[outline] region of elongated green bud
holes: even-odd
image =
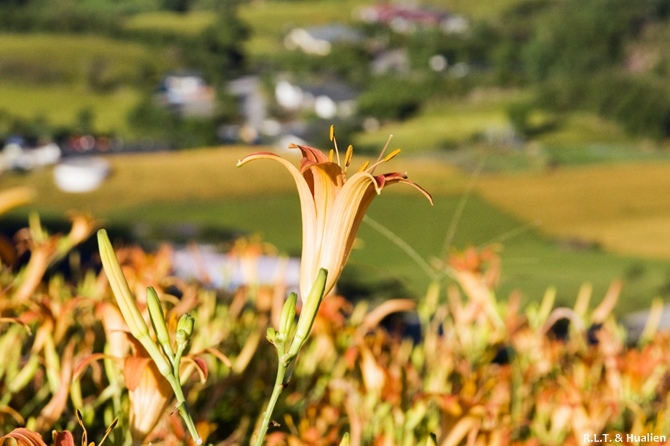
[[[345,433],[341,441],[339,446],[349,446],[350,442],[350,438],[349,433]]]
[[[158,296],[154,288],[148,286],[146,294],[146,300],[151,322],[155,332],[157,340],[166,355],[170,358],[174,358],[174,351],[172,347],[168,328],[165,319],[162,306]]]
[[[298,297],[296,293],[292,292],[289,295],[282,308],[279,329],[279,333],[285,336],[289,335],[295,325],[295,319],[297,299]]]
[[[119,308],[133,336],[138,339],[148,335],[149,331],[147,326],[137,306],[114,252],[113,248],[105,230],[102,229],[98,231],[98,237],[99,249],[103,266]]]
[[[155,363],[158,369],[163,376],[168,377],[172,372],[172,366],[162,354],[159,348],[151,338],[148,327],[139,310],[121,269],[110,241],[105,230],[101,229],[97,234],[100,255],[104,270],[107,276],[115,298],[123,317],[127,324],[131,333],[145,348]]]

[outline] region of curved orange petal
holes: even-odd
[[[29,430],[25,428],[17,428],[0,438],[0,446],[4,444],[4,440],[9,439],[14,439],[17,443],[18,446],[47,446],[43,440],[40,434]]]
[[[321,258],[321,253],[328,241],[325,237],[329,217],[332,213],[332,208],[345,184],[345,176],[339,165],[329,162],[324,163],[313,163],[304,173],[306,179],[311,182],[316,220],[314,245],[303,245],[302,259],[316,259]],[[301,273],[301,295],[306,297],[312,286],[320,267],[318,262],[308,261]]]
[[[374,177],[366,172],[358,172],[348,179],[340,191],[330,211],[323,238],[323,245],[318,268],[326,268],[329,272],[326,287],[327,291],[332,289],[339,277],[353,244],[359,226],[368,207],[376,195],[381,191]]]
[[[433,199],[430,193],[416,183],[408,179],[406,174],[403,174],[399,172],[395,172],[374,176],[378,182],[379,188],[380,190],[387,185],[400,182],[401,183],[409,184],[411,186],[415,188],[423,194],[429,201],[432,206],[434,204]]]
[[[295,148],[299,149],[302,153],[303,157],[301,161],[301,170],[302,172],[303,163],[313,162],[316,163],[322,163],[329,162],[329,158],[321,150],[308,146],[293,144],[293,143],[288,146],[290,148]]]
[[[237,166],[239,167],[251,161],[261,159],[270,159],[278,162],[286,168],[292,176],[297,187],[300,201],[302,220],[302,233],[303,257],[301,263],[301,270],[304,268],[308,271],[313,269],[309,262],[313,257],[305,256],[306,251],[314,250],[319,248],[321,243],[318,236],[317,215],[316,205],[313,197],[312,188],[308,182],[298,169],[290,162],[278,155],[268,152],[259,152],[245,157],[238,161]],[[305,288],[303,285],[303,274],[301,274],[301,299],[308,294],[311,283]]]

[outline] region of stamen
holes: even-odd
[[[337,159],[337,164],[341,166],[340,161],[339,152],[336,140],[334,133],[334,125],[330,125],[330,139],[334,144],[335,151]],[[332,162],[332,157],[330,161]]]
[[[396,156],[401,152],[401,148],[398,148],[392,152],[383,159],[383,162],[386,162],[390,160]]]
[[[394,135],[390,134],[385,145],[382,150],[377,160],[370,169],[370,173],[372,174],[377,165],[383,162],[383,157],[386,150],[393,136]]]
[[[370,171],[371,175],[374,171],[374,170],[378,165],[388,161],[393,158],[402,151],[399,147],[384,158],[384,159],[378,160],[370,167]]]
[[[333,160],[334,155],[334,151],[332,148],[329,152],[329,162],[332,162]]]
[[[350,144],[347,149],[345,156],[344,167],[345,173],[346,171],[346,169],[350,164],[352,160],[353,152],[353,146]]]
[[[359,168],[358,172],[361,172],[366,170],[370,163],[369,161],[365,161],[363,165]]]

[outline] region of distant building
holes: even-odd
[[[362,37],[361,33],[355,29],[344,25],[334,24],[332,25],[304,28],[295,28],[288,33],[284,40],[285,47],[290,50],[299,50],[307,54],[323,56],[329,54],[334,44],[341,43],[354,43],[360,41]]]
[[[390,27],[395,32],[406,34],[412,33],[420,29],[438,28],[446,34],[456,34],[466,32],[469,28],[469,21],[463,16],[433,9],[425,8],[409,5],[399,5],[382,3],[361,8],[358,12],[358,18],[364,22],[383,25]]]
[[[275,93],[276,102],[285,110],[312,112],[322,119],[331,119],[336,117],[345,118],[355,114],[358,94],[351,88],[346,85],[336,81],[311,86],[305,85],[295,85],[285,80],[281,80],[276,84]]]
[[[28,171],[37,168],[54,164],[58,162],[62,155],[60,147],[53,142],[49,141],[38,142],[36,145],[27,145],[25,139],[15,136],[9,138],[0,152],[0,173],[6,170]]]
[[[165,77],[162,81],[159,88],[159,102],[173,109],[183,116],[194,116],[207,117],[212,115],[215,111],[215,101],[216,95],[214,89],[208,85],[200,75],[193,73],[173,73]]]
[[[373,74],[387,74],[391,73],[396,74],[408,74],[410,70],[410,64],[408,52],[406,48],[398,48],[384,51],[375,56],[370,67]]]
[[[267,102],[261,88],[261,82],[257,76],[246,76],[230,81],[227,85],[227,89],[230,94],[236,98],[239,112],[243,121],[241,125],[230,125],[224,126],[222,138],[224,141],[233,140],[231,141],[241,140],[247,143],[253,143],[258,142],[262,133],[266,133],[265,129],[267,121]]]

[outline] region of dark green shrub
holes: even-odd
[[[422,90],[420,86],[407,81],[407,79],[391,77],[381,77],[374,80],[370,88],[360,96],[358,105],[360,114],[364,116],[371,116],[381,120],[401,120],[406,119],[415,114],[420,108],[426,92]]]
[[[528,120],[533,107],[531,102],[527,101],[518,101],[508,105],[506,108],[506,113],[509,120],[516,132],[522,135],[527,135],[530,129]]]

